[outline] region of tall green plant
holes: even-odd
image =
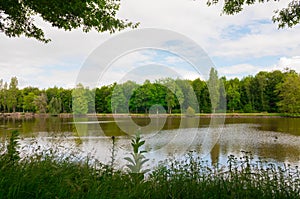
[[[8,144],[7,145],[7,153],[3,155],[5,156],[7,161],[10,163],[14,164],[20,160],[19,152],[18,150],[19,144],[18,140],[19,132],[16,130],[15,130],[11,132],[11,136]]]
[[[131,154],[131,157],[125,157],[124,159],[128,161],[130,163],[126,165],[129,169],[131,174],[132,173],[137,173],[144,174],[150,170],[148,169],[142,170],[143,165],[149,160],[143,154],[147,152],[148,151],[142,150],[141,151],[141,147],[145,144],[145,140],[142,140],[142,139],[139,132],[131,139],[131,144],[133,151]]]

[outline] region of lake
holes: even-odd
[[[271,118],[264,117],[240,118],[226,117],[228,118],[218,118],[213,122],[214,118],[184,117],[155,117],[151,118],[147,117],[140,117],[132,118],[123,117],[117,118],[109,117],[95,118],[91,117],[87,118],[66,118],[50,117],[46,118],[26,119],[0,119],[0,133],[2,141],[9,136],[10,131],[14,129],[18,129],[21,137],[20,141],[23,154],[28,154],[42,150],[47,150],[55,147],[58,153],[75,153],[78,157],[88,155],[105,163],[110,163],[112,151],[115,155],[116,159],[115,163],[117,168],[121,168],[125,165],[124,158],[131,153],[130,136],[139,131],[147,143],[143,146],[148,152],[145,156],[150,159],[148,166],[154,166],[160,161],[170,158],[178,158],[182,157],[190,151],[193,151],[209,162],[216,163],[226,164],[227,156],[231,154],[237,156],[241,156],[243,151],[251,152],[255,158],[261,157],[271,162],[282,164],[300,165],[300,118],[281,118],[277,117]],[[112,136],[116,137],[113,151]]]

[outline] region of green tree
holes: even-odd
[[[58,115],[61,111],[61,99],[56,97],[53,97],[49,103],[48,108],[50,114],[54,115]]]
[[[86,88],[85,89],[86,93],[86,97],[88,105],[88,113],[95,113],[96,109],[95,111],[95,89],[90,90],[88,87]]]
[[[238,110],[240,105],[240,87],[239,89],[240,83],[238,78],[236,78],[234,79],[229,80],[226,84],[227,103],[228,109],[233,112],[236,110]]]
[[[182,105],[182,108],[185,110],[189,108],[187,107],[191,107],[193,109],[198,111],[199,107],[198,102],[197,104],[197,99],[196,97],[190,80],[186,80],[176,79],[176,83],[180,88],[183,94],[184,98]]]
[[[55,86],[52,88],[45,89],[47,90],[45,91],[47,96],[47,98],[50,102],[51,100],[51,99],[55,97],[56,98],[60,98],[60,92],[61,92],[59,88]]]
[[[182,106],[182,105],[184,101],[184,95],[181,89],[176,82],[176,81],[170,78],[167,78],[161,81],[163,85],[167,88],[165,100],[167,105],[169,115],[170,114],[172,113],[172,109],[177,106],[177,105]]]
[[[253,94],[254,99],[254,103],[253,105],[255,110],[258,111],[267,111],[269,108],[269,104],[268,99],[266,95],[267,77],[268,72],[262,71],[255,75],[255,76],[251,86],[251,91]]]
[[[240,97],[241,105],[244,113],[245,112],[253,112],[253,109],[254,99],[251,85],[253,84],[253,76],[248,76],[244,78],[240,81]]]
[[[72,90],[70,89],[66,89],[60,88],[59,90],[61,102],[61,111],[64,113],[68,113],[72,112]]]
[[[224,76],[219,79],[219,90],[220,96],[219,98],[218,109],[220,112],[224,112],[225,113],[227,109],[227,95],[225,87],[227,81],[225,76]]]
[[[149,108],[152,103],[152,99],[154,98],[153,93],[152,91],[151,93],[151,87],[152,85],[149,80],[146,80],[143,85],[134,90],[133,94],[130,100],[129,105],[131,110],[136,112],[142,112],[147,113]]]
[[[16,77],[12,77],[9,85],[7,100],[8,110],[8,112],[11,108],[14,113],[16,110],[17,102],[18,90],[19,92],[17,85],[18,87],[18,81]]]
[[[7,36],[12,37],[23,35],[30,38],[34,38],[38,40],[46,43],[50,41],[50,39],[45,38],[44,31],[35,24],[35,17],[37,16],[41,17],[44,21],[49,22],[52,26],[60,29],[69,30],[80,28],[82,28],[85,33],[93,29],[102,32],[108,31],[112,33],[117,30],[121,30],[128,27],[135,27],[138,25],[127,21],[118,19],[116,15],[120,5],[118,0],[89,0],[85,1],[81,0],[64,1],[60,0],[53,0],[49,1],[45,0],[29,0],[23,1],[10,0],[0,1],[0,31],[6,34]]]
[[[111,97],[113,89],[115,85],[115,84],[107,86],[103,86],[100,88],[96,88],[95,95],[95,104],[96,112],[99,113],[110,113],[111,111]]]
[[[88,102],[86,90],[83,85],[79,83],[73,91],[72,94],[73,101],[72,102],[72,108],[73,114],[87,114],[88,112]]]
[[[196,96],[197,100],[199,104],[199,109],[201,113],[210,113],[211,111],[211,104],[209,96],[209,91],[206,82],[201,80],[198,78],[192,82],[192,86]]]
[[[24,96],[23,105],[23,109],[28,112],[34,112],[36,111],[36,107],[34,103],[34,100],[36,97],[35,93],[31,92],[29,93],[27,93],[29,94]]]
[[[8,85],[6,81],[3,86],[2,93],[2,98],[3,112],[6,112],[8,109]]]
[[[158,105],[165,107],[166,105],[165,101],[166,91],[166,87],[161,84],[157,82],[156,83],[152,83],[148,80],[146,80],[143,85],[135,89],[130,99],[129,103],[130,111],[133,112],[141,112],[148,113],[151,107],[156,109],[156,113],[159,113],[159,107]]]
[[[128,111],[129,103],[130,99],[133,94],[134,90],[136,90],[139,86],[138,84],[134,82],[129,80],[130,81],[127,81],[121,85],[122,89],[123,89],[123,93],[125,97],[125,101],[126,100],[125,102],[127,112]]]
[[[129,112],[125,110],[129,107],[126,105],[126,99],[124,94],[123,89],[121,85],[116,85],[112,93],[111,100],[111,106],[112,112],[116,113],[120,113]]]
[[[3,89],[4,85],[3,79],[0,79],[0,112],[3,111],[4,107],[4,96],[3,98],[4,94],[4,87]]]
[[[279,108],[277,105],[280,100],[280,98],[279,94],[277,90],[277,85],[283,83],[284,79],[284,75],[281,71],[277,70],[270,72],[267,75],[266,95],[266,96],[268,103],[268,108],[270,108],[266,111],[271,112],[279,112]]]
[[[281,99],[278,103],[278,107],[279,106],[281,111],[286,113],[290,113],[294,114],[296,113],[300,113],[300,75],[298,74],[287,74],[287,75],[283,83],[279,84],[277,87],[278,92],[280,93],[279,95]]]
[[[209,76],[209,79],[207,83],[209,91],[209,92],[213,113],[215,113],[220,101],[220,84],[217,71],[213,68],[211,68]]]
[[[296,0],[290,0],[288,5],[287,7],[280,10],[275,10],[275,14],[272,18],[273,22],[278,22],[278,28],[291,27],[292,27],[298,24],[300,20],[300,2]],[[244,6],[247,5],[251,5],[257,3],[265,3],[271,0],[225,0],[224,2],[223,9],[223,13],[227,14],[228,15],[232,15],[238,13],[242,11]],[[220,0],[208,0],[206,5],[210,6],[214,4],[218,4]],[[279,0],[274,0],[275,2]]]
[[[42,113],[46,113],[47,109],[47,97],[45,93],[41,93],[41,95],[35,97],[33,102],[36,108],[37,112]]]

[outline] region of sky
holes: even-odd
[[[229,78],[240,78],[250,75],[254,75],[260,71],[282,70],[288,67],[300,72],[300,25],[293,28],[277,29],[277,25],[272,22],[273,11],[287,5],[288,1],[272,2],[248,6],[239,14],[231,16],[221,14],[221,5],[207,7],[206,1],[194,0],[122,0],[118,17],[140,23],[139,29],[148,28],[165,29],[185,36],[201,47],[212,62],[220,75]],[[45,31],[46,36],[52,39],[51,43],[45,44],[35,40],[23,37],[17,38],[9,38],[0,32],[0,79],[9,82],[11,77],[16,76],[19,81],[19,87],[33,86],[41,88],[46,88],[56,86],[60,87],[71,88],[75,86],[81,69],[98,47],[126,32],[133,31],[128,29],[112,35],[108,33],[98,33],[94,31],[85,34],[79,29],[67,32],[53,27],[37,18],[37,22]],[[202,76],[198,71],[194,70],[193,65],[181,57],[171,52],[158,49],[138,49],[124,54],[120,54],[117,59],[114,59],[106,69],[101,78],[97,79],[99,85],[103,85],[130,80],[140,83],[147,79],[156,79],[168,77],[180,77],[186,79],[194,79]]]

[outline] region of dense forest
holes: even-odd
[[[92,89],[85,87],[81,84],[78,84],[75,89],[67,89],[55,87],[44,89],[29,86],[22,89],[18,89],[18,81],[17,77],[12,77],[9,83],[0,80],[0,111],[5,113],[8,112],[28,112],[58,114],[61,113],[73,113],[77,114],[94,113],[148,113],[154,110],[157,113],[166,110],[167,113],[180,113],[187,110],[190,107],[196,111],[201,113],[222,112],[242,112],[249,113],[253,112],[286,113],[295,114],[300,113],[300,75],[293,70],[289,69],[282,71],[277,70],[270,72],[260,72],[254,76],[248,76],[241,79],[226,79],[226,77],[218,77],[217,71],[211,68],[209,80],[205,81],[200,79],[191,80],[171,79],[169,78],[157,80],[153,82],[147,80],[141,85],[131,81],[120,84],[114,84]],[[224,101],[219,99],[227,99]]]

